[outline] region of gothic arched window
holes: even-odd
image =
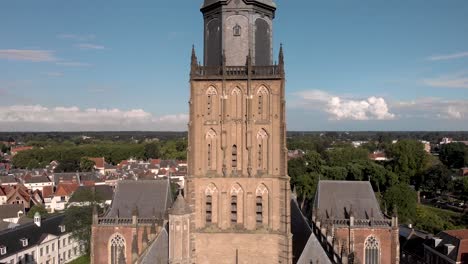
[[[238,212],[237,203],[237,197],[236,195],[232,195],[231,198],[231,223],[233,224],[237,224],[238,219],[237,210]]]
[[[241,25],[240,27],[237,23],[233,28],[233,35],[236,36],[241,36]]]
[[[267,171],[268,167],[268,136],[267,132],[263,129],[259,129],[261,130],[257,133],[257,169],[260,171]]]
[[[216,113],[217,113],[217,92],[215,88],[211,86],[207,89],[206,94],[206,112],[207,118],[214,118]]]
[[[269,93],[267,88],[263,86],[258,90],[257,95],[257,107],[258,119],[260,120],[264,120],[264,121],[269,119]]]
[[[380,263],[380,259],[379,244],[377,240],[374,236],[370,236],[366,239],[365,246],[365,264],[378,264]]]
[[[217,166],[216,152],[217,150],[217,137],[216,132],[212,129],[211,129],[207,132],[206,137],[206,160],[207,170],[212,171],[216,170]]]
[[[116,234],[110,239],[109,243],[110,251],[110,264],[121,264],[126,262],[125,259],[125,239],[120,234]]]
[[[270,224],[269,223],[269,195],[268,190],[264,184],[262,184],[257,187],[255,195],[256,199],[255,201],[256,205],[256,220],[257,226],[266,225]]]
[[[206,187],[206,188],[204,192],[205,200],[205,210],[204,208],[205,216],[205,222],[208,224],[217,222],[217,200],[218,202],[217,196],[218,190],[217,192],[217,187],[212,183]]]
[[[236,120],[242,119],[242,95],[242,91],[237,87],[232,90],[230,99],[231,109],[231,115],[233,119],[238,119]]]
[[[211,223],[212,221],[212,197],[211,195],[207,195],[206,198],[205,206],[206,208],[206,223]]]

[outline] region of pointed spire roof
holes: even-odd
[[[189,214],[191,211],[189,206],[186,202],[184,198],[180,192],[179,192],[178,196],[171,209],[169,210],[169,214],[174,215],[180,215]]]

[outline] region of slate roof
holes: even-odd
[[[14,218],[18,217],[18,212],[21,211],[22,211],[24,215],[24,205],[22,204],[8,204],[4,205],[0,205],[0,219]]]
[[[12,175],[9,175],[5,176],[0,176],[0,184],[5,183],[3,184],[13,183],[17,183],[17,182],[16,178]]]
[[[141,218],[150,218],[154,216],[158,216],[165,215],[167,209],[171,207],[173,201],[170,186],[170,182],[167,180],[141,180],[137,181],[119,181],[116,188],[110,211],[108,212],[107,217],[114,217],[118,216],[124,218],[128,218],[132,217],[132,211],[136,206],[138,209],[138,216]]]
[[[366,181],[332,181],[324,180],[319,182],[314,203],[314,210],[318,207],[318,213],[323,217],[329,217],[332,213],[335,218],[344,219],[348,218],[351,206],[356,219],[369,219],[373,213],[374,219],[379,220],[384,218],[370,182]]]
[[[292,239],[293,247],[292,245],[293,251],[293,263],[297,263],[297,262],[303,251],[312,232],[310,227],[302,213],[298,204],[295,199],[291,199],[291,231],[293,235]]]
[[[14,254],[19,251],[32,247],[40,243],[41,239],[44,234],[49,234],[57,236],[62,234],[61,233],[59,226],[63,223],[64,215],[59,215],[44,219],[43,219],[39,228],[35,223],[29,223],[25,224],[13,229],[7,229],[0,232],[0,246],[6,246],[7,250],[7,254],[1,257],[5,258]],[[24,247],[22,245],[21,238],[28,238],[28,246]]]
[[[144,264],[164,264],[169,263],[169,247],[168,249],[169,241],[169,236],[166,228],[163,228],[154,241],[148,248],[148,249],[141,259],[139,263]]]
[[[439,252],[446,256],[455,261],[466,261],[466,257],[468,252],[468,229],[462,230],[456,230],[444,231],[439,233],[435,236],[443,240],[434,248],[433,241],[426,241],[426,243]],[[451,251],[451,253],[447,255],[445,251],[445,244],[450,244],[456,247]]]
[[[433,236],[432,235],[403,225],[399,225],[399,233],[400,249],[408,254],[412,254],[422,260],[424,257],[424,243]]]

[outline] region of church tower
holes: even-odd
[[[188,161],[189,170],[185,193],[186,202],[190,205],[190,263],[277,263],[288,264],[292,262],[292,252],[290,222],[290,185],[287,170],[285,103],[285,78],[283,52],[281,47],[277,63],[273,64],[272,47],[272,27],[276,6],[273,0],[205,0],[201,10],[204,17],[204,55],[203,64],[199,64],[194,48],[192,52],[190,83],[190,108]]]

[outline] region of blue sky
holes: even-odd
[[[0,131],[23,130],[186,130],[189,91],[188,80],[191,45],[194,43],[201,58],[203,32],[202,17],[199,11],[202,0],[160,1],[149,0],[133,1],[75,1],[45,0],[41,1],[0,1]],[[286,57],[288,130],[468,130],[468,5],[467,0],[346,0],[276,0],[278,7],[274,27],[275,54],[278,52],[279,43],[283,43]]]

